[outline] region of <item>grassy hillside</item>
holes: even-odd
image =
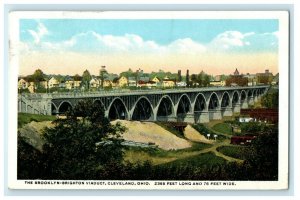
[[[41,115],[25,113],[18,113],[18,128],[20,128],[24,126],[26,124],[31,122],[32,121],[38,122],[45,121],[52,121],[56,119],[56,117],[55,116]]]
[[[207,167],[209,168],[218,165],[222,165],[226,163],[227,161],[224,159],[215,155],[214,153],[210,152],[202,154],[201,154],[194,156],[187,157],[182,159],[178,159],[174,161],[164,164],[162,165],[169,166],[185,166],[190,165],[194,167]]]
[[[225,155],[235,158],[244,160],[249,153],[248,151],[247,153],[248,147],[242,146],[222,146],[218,148],[217,147],[217,152],[218,151],[224,154]]]
[[[150,148],[134,147],[130,147],[126,150],[125,151],[125,160],[134,163],[140,162],[151,161],[154,165],[166,163],[174,160],[189,157],[196,154],[200,151],[208,148],[212,147],[212,145],[203,143],[194,143],[193,142],[192,147],[184,149],[176,150],[171,150],[167,151],[162,149],[156,148]]]
[[[228,123],[217,123],[219,124],[215,124],[212,128],[214,130],[221,133],[228,134],[233,134],[232,132],[232,128],[230,124]]]

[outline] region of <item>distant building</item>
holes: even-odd
[[[217,87],[221,87],[225,86],[226,82],[225,84],[225,81],[210,81],[210,85],[213,86]]]
[[[226,80],[226,86],[247,86],[248,84],[248,78],[245,77],[241,74],[239,72],[236,67],[236,69],[233,74],[234,75],[230,75]]]
[[[258,85],[259,84],[271,84],[273,79],[273,74],[268,71],[270,70],[266,69],[264,73],[258,73],[256,74],[257,78]]]
[[[49,79],[48,83],[49,87],[50,88],[59,87],[60,82],[53,76]]]
[[[161,81],[156,75],[151,81],[155,82],[157,84],[161,82]]]
[[[119,78],[118,81],[118,86],[121,87],[128,86],[128,79],[124,76],[123,76]]]
[[[236,69],[233,74],[235,76],[239,76],[240,74],[237,68]]]
[[[162,84],[162,86],[165,87],[174,87],[175,85],[175,80],[171,79],[167,76],[163,79]]]
[[[76,89],[80,88],[82,80],[82,77],[80,76],[74,76],[73,80],[74,78],[73,86],[74,84],[74,88],[78,88]]]
[[[255,74],[251,74],[247,73],[244,77],[248,79],[248,86],[253,86],[257,85],[257,76]]]
[[[279,83],[279,73],[277,73],[273,78],[272,83],[270,84],[274,85],[278,85]]]
[[[244,123],[252,122],[256,121],[254,118],[245,116],[240,116],[239,118],[239,122]]]
[[[93,77],[90,81],[89,85],[90,83],[90,88],[99,88],[100,84],[100,80],[99,80],[95,77]]]
[[[181,82],[182,81],[181,70],[178,70],[177,77],[178,81]]]
[[[48,88],[48,80],[44,78],[39,82],[39,85],[46,89]]]
[[[215,81],[221,81],[221,75],[216,75],[214,78]]]
[[[103,87],[112,87],[113,86],[113,82],[111,80],[107,79],[106,78],[103,82]]]
[[[28,87],[28,91],[31,93],[35,93],[35,88],[36,90],[34,83],[32,82],[30,82],[30,85]]]
[[[265,122],[276,124],[278,123],[278,109],[259,108],[258,108],[254,109],[241,109],[240,115],[243,116],[248,116],[252,118],[256,121],[260,121]]]
[[[70,90],[74,88],[74,79],[72,77],[68,76],[66,76],[65,79],[65,88]]]
[[[129,77],[128,80],[128,86],[133,87],[135,87],[137,85],[136,78],[134,77]]]
[[[20,80],[19,78],[18,85],[18,89],[27,89],[29,85],[28,81],[23,78],[21,78]]]
[[[66,88],[66,84],[64,80],[62,80],[59,84],[59,88]]]
[[[151,80],[147,82],[146,85],[149,89],[150,88],[157,87],[157,83]]]
[[[176,86],[179,87],[186,87],[187,86],[186,82],[182,81],[180,82],[176,82]]]
[[[114,79],[113,77],[112,83],[112,87],[115,87],[113,88],[118,87],[118,79],[120,78],[116,77]]]

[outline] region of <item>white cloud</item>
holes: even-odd
[[[173,52],[185,54],[193,54],[202,53],[206,51],[206,47],[203,45],[199,43],[194,41],[190,38],[185,38],[183,39],[179,39],[173,42],[169,45],[168,46],[168,50],[169,52]]]
[[[122,36],[106,35],[102,35],[97,33],[93,31],[87,31],[89,32],[80,33],[72,37],[68,40],[58,43],[54,43],[42,42],[39,46],[43,47],[47,50],[54,50],[77,51],[89,51],[111,53],[132,53],[136,54],[140,53],[161,54],[172,54],[176,53],[185,54],[190,54],[201,53],[205,51],[206,47],[199,43],[194,41],[190,38],[178,39],[167,45],[162,45],[150,40],[145,40],[138,35],[132,34],[126,34]]]
[[[93,31],[89,31],[87,32],[78,34],[74,36],[70,39],[62,43],[62,47],[64,47],[70,50],[79,51],[77,50],[106,51],[111,52],[115,52],[126,51],[124,52],[133,51],[147,51],[159,48],[160,46],[153,41],[144,41],[140,36],[132,34],[126,34],[122,36],[106,35],[102,35],[97,33]]]
[[[35,44],[39,44],[41,41],[42,37],[48,34],[49,34],[48,30],[43,23],[39,22],[38,23],[37,30],[28,30],[28,31],[31,35],[33,37],[34,41]]]
[[[227,50],[233,47],[239,47],[248,46],[251,44],[250,42],[246,40],[246,38],[254,35],[256,33],[252,32],[244,33],[244,34],[238,31],[227,31],[218,35],[213,39],[209,45],[212,50]]]
[[[43,24],[39,23],[37,31],[31,31],[33,37],[35,37],[34,43],[27,43],[27,47],[22,49],[29,51],[60,52],[60,53],[67,52],[89,52],[91,53],[96,52],[105,55],[116,53],[139,55],[140,54],[148,54],[160,56],[171,55],[177,55],[181,54],[188,55],[196,55],[203,54],[206,52],[222,52],[246,50],[263,50],[274,49],[276,46],[278,32],[265,33],[261,34],[257,34],[253,32],[242,33],[238,31],[226,31],[218,35],[209,43],[205,44],[195,41],[190,38],[184,38],[178,39],[168,44],[160,44],[154,41],[148,40],[144,40],[141,36],[134,34],[127,34],[118,36],[114,35],[104,35],[91,31],[80,33],[73,36],[67,40],[58,42],[49,42],[42,40],[43,36],[49,34],[48,30]]]
[[[266,32],[259,35],[263,36],[274,36],[278,38],[279,34],[279,31],[276,31],[272,32]]]

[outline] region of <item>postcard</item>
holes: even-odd
[[[194,190],[279,190],[288,189],[289,141],[288,117],[289,87],[288,81],[289,61],[289,13],[285,11],[116,11],[93,12],[35,11],[16,11],[9,14],[9,91],[8,100],[10,109],[8,143],[8,185],[10,189],[77,189]]]

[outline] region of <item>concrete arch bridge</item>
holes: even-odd
[[[147,121],[174,121],[194,123],[204,123],[211,120],[222,119],[223,116],[232,116],[235,112],[239,113],[241,108],[246,108],[258,100],[263,95],[267,92],[269,86],[252,86],[250,87],[219,87],[197,88],[176,89],[162,90],[152,90],[130,91],[127,90],[106,92],[103,91],[94,93],[71,93],[47,94],[19,95],[19,102],[18,106],[19,112],[23,112],[50,115],[62,114],[70,108],[75,106],[80,100],[91,99],[94,103],[104,107],[106,116],[112,120],[117,119]]]

